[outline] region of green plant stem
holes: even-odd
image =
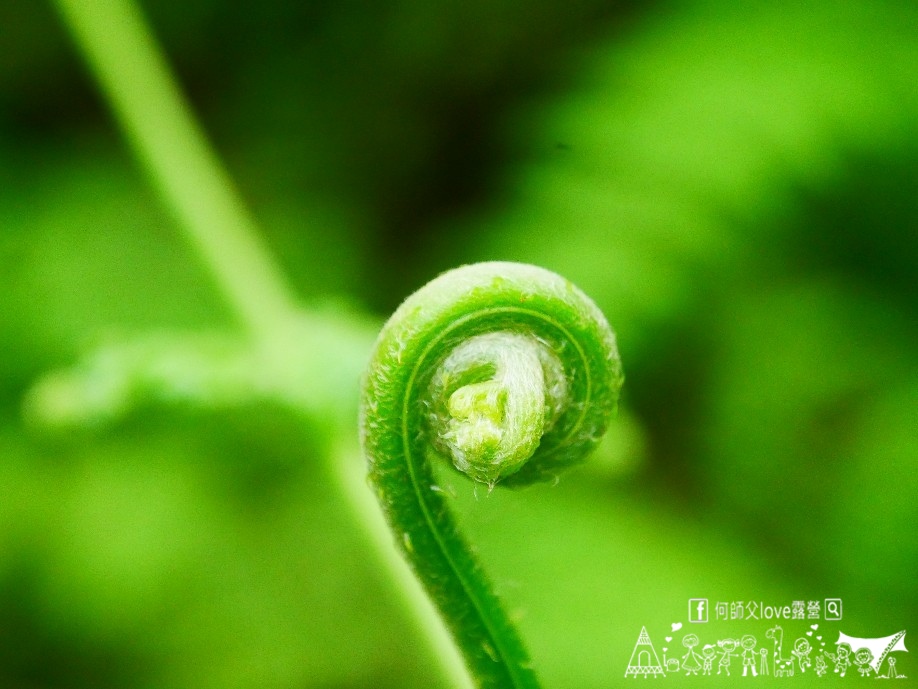
[[[192,246],[213,275],[221,291],[251,335],[262,345],[284,349],[306,318],[297,310],[295,297],[263,243],[252,220],[193,117],[141,13],[130,0],[54,0],[101,87],[121,127],[162,198],[168,203]],[[329,451],[329,475],[378,561],[380,570],[389,576],[417,621],[434,661],[452,687],[468,687],[468,678],[446,632],[406,570],[364,479],[357,475],[352,455]],[[311,333],[317,324],[310,323]]]
[[[370,478],[395,539],[449,627],[478,686],[484,689],[536,689],[539,685],[518,632],[502,606],[482,568],[463,539],[429,462],[438,455],[481,482],[521,485],[555,478],[562,469],[587,457],[601,437],[616,406],[622,377],[614,336],[599,309],[571,283],[546,270],[521,264],[484,262],[444,273],[407,299],[386,324],[377,341],[361,394],[361,440],[370,465]]]
[[[444,681],[453,689],[474,689],[463,660],[440,615],[418,579],[393,544],[392,533],[366,481],[366,464],[357,444],[343,443],[333,455],[335,459],[331,470],[344,498],[357,522],[357,528],[362,533],[367,549],[374,553],[389,579],[395,583],[394,590],[406,610],[410,611],[419,636],[425,640],[433,661],[439,668]]]
[[[184,233],[211,272],[224,296],[253,335],[269,333],[295,313],[295,299],[260,238],[253,221],[196,122],[138,8],[129,0],[54,0],[103,91],[123,131],[156,188],[174,214]]]

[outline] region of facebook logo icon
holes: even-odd
[[[688,608],[688,616],[689,622],[696,623],[708,622],[708,599],[699,598],[697,599],[689,599]]]

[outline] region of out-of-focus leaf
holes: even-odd
[[[0,195],[0,281],[4,286],[4,310],[0,339],[6,374],[0,384],[22,389],[44,369],[70,361],[92,342],[149,328],[191,328],[221,324],[232,327],[226,311],[194,255],[132,167],[103,144],[95,143],[73,160],[57,161],[50,153],[42,171],[29,169]],[[333,214],[325,214],[320,203],[303,197],[293,201],[267,200],[261,209],[269,219],[283,214],[288,227],[279,230],[279,238],[311,207],[317,215],[297,228],[297,282],[305,299],[346,291],[356,272],[346,255],[353,256]]]
[[[470,220],[484,231],[477,243],[456,241],[469,227],[469,218],[447,235],[442,248],[454,261],[457,250],[468,260],[500,257],[541,263],[565,275],[594,296],[619,330],[624,353],[633,371],[654,348],[647,344],[661,324],[686,319],[703,306],[708,293],[744,271],[774,235],[767,231],[777,219],[794,215],[794,195],[799,188],[823,189],[844,178],[847,151],[895,151],[918,145],[918,96],[912,76],[918,68],[918,44],[914,39],[915,10],[900,3],[772,3],[750,6],[719,2],[702,2],[650,13],[628,39],[608,45],[584,58],[579,87],[554,103],[511,120],[524,161],[505,175],[492,210]]]
[[[918,517],[918,504],[913,500],[916,451],[914,432],[918,418],[915,394],[918,366],[914,353],[915,329],[894,304],[820,282],[777,289],[772,287],[759,294],[736,294],[717,331],[723,339],[711,373],[703,419],[701,464],[702,484],[719,495],[750,525],[768,538],[789,558],[834,585],[869,592],[878,616],[885,608],[902,614],[918,609],[914,580],[908,575],[918,561],[914,543],[903,535],[904,524]]]
[[[40,686],[124,686],[276,687],[348,685],[389,687],[438,685],[430,665],[405,663],[405,658],[420,657],[407,630],[412,628],[369,560],[358,529],[333,492],[312,436],[299,430],[299,420],[279,408],[250,408],[218,417],[169,413],[150,416],[106,437],[86,436],[45,444],[41,454],[7,432],[2,438],[4,461],[0,468],[0,598],[8,614],[14,601],[20,616],[5,615],[0,683],[15,687],[27,679]]]
[[[918,560],[911,545],[899,547],[908,481],[886,492],[882,476],[902,476],[918,459],[913,414],[892,412],[892,399],[908,406],[917,364],[914,347],[915,163],[918,144],[916,8],[899,3],[756,3],[698,2],[648,12],[627,40],[608,44],[583,56],[580,83],[571,94],[510,119],[522,160],[505,174],[491,208],[449,224],[436,250],[454,262],[457,250],[468,260],[513,259],[539,263],[560,271],[596,298],[618,332],[628,377],[624,396],[645,428],[650,473],[705,506],[746,524],[748,538],[780,565],[791,561],[804,568],[811,582],[837,586],[872,604],[876,620],[915,610],[915,582],[906,573]]]

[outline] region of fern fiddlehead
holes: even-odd
[[[369,465],[369,478],[399,546],[441,613],[479,687],[524,689],[539,686],[522,642],[461,535],[436,483],[429,462],[442,458],[473,479],[486,484],[521,485],[555,478],[560,470],[583,459],[600,439],[616,406],[622,375],[614,335],[596,305],[572,284],[550,271],[524,264],[493,262],[462,267],[441,275],[406,300],[386,324],[378,337],[362,387],[360,419],[361,440]]]

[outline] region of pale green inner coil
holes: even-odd
[[[478,481],[492,485],[519,470],[537,449],[544,433],[551,429],[567,403],[568,387],[563,365],[547,345],[534,336],[505,331],[474,336],[456,346],[435,372],[430,385],[432,442],[439,452],[449,457],[457,469]]]

